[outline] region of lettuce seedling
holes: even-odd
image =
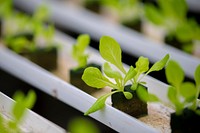
[[[182,49],[187,52],[190,53],[192,53],[194,50],[194,41],[200,41],[200,26],[195,19],[189,19],[183,23],[180,24],[177,28],[175,32],[175,37],[179,40],[185,44],[183,45],[182,45],[181,49]]]
[[[50,17],[49,10],[46,5],[40,5],[36,10],[33,15],[32,17],[34,21],[40,22],[44,23],[43,22],[47,21]]]
[[[51,24],[46,24],[44,23],[48,21],[50,17],[49,10],[46,5],[42,5],[38,7],[34,13],[31,18],[31,20],[33,24],[34,39],[35,43],[42,38],[44,40],[44,44],[41,46],[45,47],[44,46],[52,44],[54,37],[55,32],[55,28],[53,24],[49,23]]]
[[[143,11],[143,7],[140,1],[141,0],[122,0],[124,1],[120,0],[102,0],[101,2],[101,6],[104,6],[109,8],[115,11],[117,14],[121,22],[121,23],[129,21],[138,20],[142,19],[141,18],[141,15]]]
[[[32,90],[30,90],[27,95],[26,97],[23,92],[19,91],[16,92],[13,97],[14,101],[14,104],[12,106],[12,114],[13,118],[10,120],[4,119],[4,118],[1,114],[0,117],[0,131],[4,133],[20,133],[20,130],[19,125],[25,115],[27,107],[29,109],[31,109],[32,108],[36,100],[36,95],[34,91]]]
[[[187,17],[188,8],[186,0],[168,0],[167,2],[164,0],[158,0],[157,3],[158,3],[158,7],[155,6],[151,4],[146,4],[145,7],[145,15],[148,21],[159,27],[160,27],[164,28],[165,32],[165,42],[174,46],[189,53],[193,53],[194,49],[194,44],[196,40],[200,41],[199,33],[200,35],[200,27],[195,19]]]
[[[139,98],[144,101],[157,101],[158,99],[155,95],[148,93],[147,90],[142,87],[141,87],[137,84],[145,84],[145,82],[141,80],[150,72],[162,70],[167,62],[169,58],[169,57],[168,53],[164,58],[157,62],[149,69],[149,59],[141,56],[135,64],[135,68],[131,65],[128,71],[124,68],[121,58],[123,58],[121,56],[122,52],[119,44],[112,38],[108,36],[104,36],[100,39],[100,43],[99,48],[101,57],[106,61],[103,66],[103,71],[105,75],[101,74],[103,73],[98,69],[94,67],[90,67],[86,68],[82,76],[83,81],[88,85],[93,87],[96,88],[103,88],[107,86],[116,89],[106,94],[97,99],[97,101],[90,107],[88,111],[85,112],[85,116],[96,111],[104,107],[106,99],[113,94],[117,92],[123,92],[124,96],[128,99],[130,99],[134,96],[129,92],[124,92],[124,88],[127,84],[131,84],[131,89],[136,91],[138,94]]]
[[[79,35],[75,44],[73,45],[72,50],[72,57],[76,60],[78,64],[76,68],[73,69],[76,69],[81,68],[86,66],[87,64],[88,56],[89,58],[88,54],[85,53],[86,48],[89,46],[90,40],[90,36],[87,34],[82,34],[80,35]]]
[[[176,29],[176,27],[185,21],[187,16],[187,11],[188,9],[187,4],[185,0],[168,0],[167,2],[164,0],[158,0],[157,2],[158,6],[157,7],[152,4],[145,4],[145,15],[147,19],[148,20],[154,24],[160,26],[164,27],[168,35],[169,34],[173,34]]]
[[[184,80],[184,72],[180,65],[175,61],[174,60],[170,60],[167,65],[165,71],[167,80],[170,85],[168,89],[168,97],[170,101],[174,107],[175,108],[175,112],[177,115],[181,115],[182,114],[184,109],[187,108],[191,110],[196,111],[196,113],[200,115],[200,111],[198,110],[197,110],[200,104],[199,103],[198,97],[200,92],[200,65],[198,65],[196,69],[194,74],[195,84],[191,82],[186,81],[185,83]]]
[[[18,12],[11,14],[11,16],[5,20],[5,34],[3,38],[3,39],[8,46],[16,52],[19,53],[26,53],[35,51],[38,47],[45,48],[48,50],[49,46],[51,48],[54,42],[53,42],[55,31],[53,24],[44,25],[44,23],[49,19],[46,19],[50,16],[48,14],[48,10],[46,6],[41,6],[37,8],[38,9],[34,12],[33,16],[29,16],[23,13]],[[9,22],[15,22],[15,23],[14,27],[10,28]]]

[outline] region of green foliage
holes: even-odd
[[[166,70],[166,76],[167,80],[170,85],[168,89],[168,97],[175,109],[176,113],[178,115],[182,113],[183,109],[187,107],[188,108],[195,111],[199,105],[198,100],[198,98],[200,90],[200,65],[198,65],[195,71],[194,76],[195,80],[195,84],[191,82],[184,82],[184,72],[180,65],[175,61],[174,60],[170,60],[165,70]]]
[[[97,100],[92,106],[93,107],[91,107],[83,114],[86,115],[87,115],[91,113],[96,112],[96,111],[101,109],[105,106],[105,102],[108,97],[117,92],[119,91],[113,91],[115,92],[111,92],[107,94],[103,95],[99,98]]]
[[[100,39],[100,43],[99,50],[102,57],[104,59],[114,65],[121,71],[124,73],[126,72],[123,66],[121,59],[121,54],[122,52],[119,44],[113,39],[108,36],[104,36]]]
[[[67,132],[68,131],[71,133],[100,133],[100,131],[96,124],[92,121],[86,118],[82,117],[75,117],[77,118],[73,118],[69,123],[67,128],[68,128]]]
[[[1,0],[0,3],[0,19],[7,17],[12,13],[13,9],[13,1],[11,0]]]
[[[45,25],[43,24],[48,21],[49,16],[47,7],[43,5],[40,5],[36,10],[32,16],[28,16],[27,14],[15,11],[11,12],[9,16],[3,19],[5,25],[4,26],[4,32],[2,40],[4,41],[7,46],[13,50],[18,53],[29,52],[31,52],[35,50],[39,47],[48,47],[46,48],[52,47],[54,39],[55,29],[53,24],[49,24]],[[28,36],[26,35],[30,36],[32,37],[26,37]]]
[[[106,7],[110,9],[115,11],[117,14],[121,22],[129,21],[132,20],[136,20],[141,19],[141,15],[143,12],[143,8],[141,0],[101,0],[100,3],[102,7]]]
[[[148,20],[153,23],[157,25],[164,26],[162,27],[166,28],[167,32],[173,32],[176,27],[184,21],[186,20],[187,11],[188,9],[187,4],[185,0],[175,0],[177,1],[172,0],[168,0],[167,2],[164,0],[158,0],[157,2],[158,6],[159,7],[157,7],[152,4],[145,4],[145,15]]]
[[[185,21],[185,23],[182,23],[178,26],[175,34],[176,34],[177,39],[182,41],[183,42],[188,42],[192,40],[200,40],[200,27],[196,20],[192,19],[187,19],[189,20]]]
[[[20,37],[16,38],[7,38],[6,40],[6,44],[9,44],[9,47],[13,49],[11,50],[13,50],[17,53],[22,53],[20,52],[25,51],[25,49],[29,51],[33,51],[31,50],[35,49],[35,45],[33,44],[28,40],[24,37]],[[27,45],[28,44],[30,45]]]
[[[158,99],[155,95],[151,94],[148,93],[146,89],[142,89],[141,87],[138,87],[138,84],[145,84],[142,80],[144,76],[145,76],[151,72],[160,70],[164,67],[167,62],[169,58],[168,54],[161,60],[157,62],[149,69],[149,59],[141,56],[136,63],[135,62],[136,67],[130,66],[129,70],[127,71],[124,67],[122,62],[121,57],[122,52],[119,44],[112,38],[108,36],[104,36],[100,39],[100,43],[99,48],[100,54],[105,61],[106,61],[103,66],[103,70],[104,74],[101,73],[97,68],[91,67],[86,68],[82,76],[83,81],[88,85],[97,88],[103,88],[107,86],[112,88],[116,90],[109,93],[100,97],[93,105],[85,114],[86,115],[87,115],[96,111],[104,107],[106,99],[114,93],[119,92],[123,92],[123,93],[127,99],[131,99],[133,95],[129,92],[124,92],[124,87],[129,84],[132,84],[131,89],[136,90],[137,93],[141,99],[141,100],[148,101],[157,101]],[[142,76],[140,75],[145,74]],[[113,79],[112,81],[110,80]]]
[[[166,32],[166,36],[173,36],[180,42],[185,44],[182,46],[181,45],[181,49],[185,51],[185,52],[192,53],[194,40],[200,40],[200,27],[196,20],[195,19],[187,18],[187,13],[188,9],[186,0],[168,0],[167,2],[164,0],[158,0],[157,3],[158,3],[158,7],[153,5],[154,4],[146,4],[145,7],[145,15],[147,19],[148,20],[152,23],[158,26],[160,26],[164,28]]]
[[[85,67],[87,64],[88,56],[85,52],[86,48],[89,46],[90,40],[90,36],[87,34],[82,34],[78,36],[77,39],[76,43],[73,45],[72,50],[72,56],[78,63],[78,64],[77,68],[74,68],[76,69],[78,68]]]
[[[3,133],[20,133],[20,130],[19,125],[25,115],[27,108],[30,109],[32,108],[36,100],[36,95],[34,91],[32,90],[30,90],[26,97],[21,91],[17,91],[14,95],[13,98],[15,101],[12,107],[12,117],[14,117],[10,120],[5,118],[1,115],[0,116],[0,131]]]
[[[42,5],[40,6],[36,9],[36,10],[33,15],[33,19],[38,22],[43,22],[48,20],[50,16],[49,11],[46,5]]]

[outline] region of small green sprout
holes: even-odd
[[[44,24],[48,19],[49,15],[48,14],[48,8],[45,6],[41,6],[37,8],[38,9],[34,12],[33,16],[29,16],[23,13],[19,12],[15,12],[10,15],[10,17],[6,18],[5,19],[5,35],[2,37],[6,45],[13,50],[18,53],[23,53],[32,52],[36,50],[39,47],[51,48],[54,42],[55,28],[53,24],[49,24],[45,25]],[[10,22],[15,23],[15,26],[13,27],[8,24],[12,23]],[[40,40],[43,39],[43,41]]]
[[[174,60],[170,60],[165,70],[166,72],[166,76],[167,80],[170,85],[168,89],[168,97],[175,109],[175,111],[177,115],[181,115],[183,110],[186,108],[195,111],[200,115],[200,111],[196,109],[200,106],[198,98],[200,91],[200,65],[198,65],[196,69],[194,74],[195,84],[191,82],[186,81],[185,83],[184,80],[184,72],[180,65],[175,61]]]
[[[87,115],[96,111],[104,107],[106,99],[113,94],[117,92],[123,92],[124,96],[128,99],[132,99],[132,95],[130,92],[126,92],[125,93],[124,88],[127,84],[132,84],[131,89],[136,91],[141,99],[141,100],[148,101],[157,101],[158,99],[155,95],[151,94],[149,94],[145,88],[139,86],[138,84],[145,84],[145,82],[141,80],[150,72],[162,70],[167,62],[169,58],[168,54],[161,60],[157,62],[149,69],[149,59],[141,56],[136,63],[136,67],[130,66],[129,70],[127,72],[126,69],[125,69],[121,60],[121,56],[122,52],[119,44],[112,38],[108,36],[104,36],[100,39],[100,43],[99,47],[100,53],[104,60],[108,61],[104,63],[103,68],[104,76],[100,71],[100,70],[94,67],[90,67],[86,68],[82,76],[83,81],[88,85],[97,88],[103,88],[107,86],[112,88],[116,90],[102,96],[92,105],[86,113],[85,111],[85,115]],[[113,78],[113,81],[109,80]],[[143,76],[141,75],[144,74]]]
[[[115,11],[119,17],[120,21],[121,21],[121,23],[128,21],[140,19],[142,18],[140,18],[143,11],[143,7],[140,1],[141,0],[102,0],[101,3],[101,5],[109,8]]]
[[[44,22],[48,20],[50,17],[49,10],[46,5],[40,5],[36,10],[33,15],[33,17],[32,17],[34,21],[40,22]]]
[[[34,91],[32,90],[30,90],[27,95],[26,97],[23,92],[19,91],[18,91],[14,94],[13,98],[15,101],[12,107],[12,114],[13,118],[10,120],[4,119],[4,118],[1,114],[0,117],[0,131],[3,133],[20,133],[20,130],[19,125],[23,119],[23,118],[25,115],[27,108],[30,109],[32,108],[36,100],[36,95]]]
[[[195,19],[187,17],[188,7],[186,0],[168,0],[167,2],[164,0],[158,0],[158,7],[155,6],[151,4],[146,4],[145,7],[145,15],[148,21],[159,27],[161,27],[165,29],[165,37],[167,37],[169,41],[170,40],[174,39],[181,43],[181,46],[176,46],[180,49],[191,54],[193,53],[194,49],[194,45],[195,41],[200,40],[200,26]]]
[[[175,32],[175,35],[177,39],[184,43],[184,45],[180,48],[187,52],[189,53],[193,53],[194,49],[194,41],[200,41],[200,26],[195,19],[189,19],[183,23],[180,24],[177,28]]]
[[[148,20],[154,24],[160,26],[164,27],[166,29],[167,33],[174,33],[174,30],[176,30],[176,27],[185,21],[187,16],[186,17],[188,8],[185,0],[168,0],[167,2],[164,0],[158,0],[157,3],[158,3],[158,7],[157,7],[152,4],[145,4],[145,15]]]
[[[79,68],[84,67],[87,65],[88,56],[89,55],[85,53],[86,48],[89,46],[90,40],[90,36],[87,34],[82,34],[78,36],[77,41],[73,46],[72,49],[72,56],[78,63],[77,67],[75,69]]]

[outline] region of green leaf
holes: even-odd
[[[16,122],[17,123],[23,116],[26,110],[26,108],[27,108],[31,109],[33,106],[36,100],[36,95],[34,91],[30,90],[27,95],[26,97],[21,91],[18,91],[14,94],[13,99],[16,101],[13,107],[12,112],[15,118]]]
[[[183,82],[185,83],[181,84],[180,90],[180,94],[186,99],[191,99],[189,98],[194,97],[195,99],[196,95],[196,94],[198,91],[194,84],[191,82]]]
[[[194,76],[195,82],[197,87],[199,88],[200,86],[200,66],[199,64],[196,68]]]
[[[149,62],[148,58],[146,58],[142,56],[141,55],[136,63],[136,68],[135,68],[138,73],[141,74],[147,71],[148,71],[149,67]]]
[[[169,59],[169,54],[165,55],[165,57],[159,61],[158,61],[151,67],[147,73],[147,74],[153,71],[159,71],[164,68],[166,64]]]
[[[128,92],[123,92],[123,93],[127,100],[128,99],[132,99],[133,97],[132,93]]]
[[[96,100],[96,101],[84,114],[84,115],[88,115],[101,109],[105,106],[105,102],[108,97],[117,92],[118,91],[115,91],[111,92],[102,96]]]
[[[131,88],[132,90],[136,90],[138,87],[138,83],[133,83],[135,84],[132,84]]]
[[[69,131],[71,133],[100,133],[100,131],[96,124],[97,123],[95,123],[91,120],[84,117],[76,117],[72,119],[67,126],[67,131]]]
[[[112,82],[111,82],[105,77],[104,77],[99,69],[94,67],[89,67],[85,69],[83,74],[82,76],[82,80],[88,85],[92,87],[98,88],[102,88],[106,86],[111,86],[109,87],[115,88],[115,87]]]
[[[185,16],[186,18],[187,8],[187,4],[185,0],[175,0],[177,1],[172,0],[168,0],[167,4],[164,0],[158,0],[158,5],[160,8],[161,9],[160,12],[162,12],[163,16],[165,16],[167,18],[174,18],[180,20],[184,19]]]
[[[159,102],[160,101],[158,97],[154,94],[152,94],[148,93],[148,101],[151,102]]]
[[[24,94],[20,91],[18,91],[14,94],[13,98],[16,102],[13,107],[12,112],[14,116],[14,117],[16,120],[17,121],[21,120],[20,119],[23,115],[25,111],[25,105],[23,103],[24,98]]]
[[[168,65],[166,67],[165,72],[168,83],[169,83],[177,88],[179,88],[180,84],[183,82],[184,78],[184,72],[180,65],[175,61],[174,60],[170,60],[168,63]]]
[[[42,22],[48,20],[49,16],[49,10],[46,5],[42,5],[38,7],[34,13],[33,18],[37,21]]]
[[[190,42],[191,40],[195,40],[195,37],[197,40],[196,35],[197,33],[198,35],[198,30],[199,26],[197,22],[193,19],[188,19],[188,20],[181,23],[177,26],[175,33],[176,38],[182,42]],[[191,46],[192,48],[192,43]]]
[[[122,52],[119,44],[112,38],[108,36],[104,36],[102,37],[101,37],[100,41],[99,50],[102,57],[103,58],[107,61],[111,63],[117,67],[118,69],[124,73],[126,73],[126,72],[123,66],[121,59],[122,58],[121,56]]]
[[[0,19],[2,17],[6,17],[10,15],[11,15],[11,14],[13,11],[13,0],[1,0],[0,3]]]
[[[87,65],[88,55],[84,53],[86,49],[89,45],[90,41],[90,36],[87,34],[82,34],[77,37],[77,41],[72,47],[72,55],[74,59],[78,62],[78,68],[83,67]]]
[[[49,25],[45,27],[42,28],[43,31],[41,36],[44,36],[47,41],[47,42],[52,43],[55,32],[55,28],[53,24],[52,24],[50,25]]]
[[[26,47],[27,49],[30,43],[25,37],[18,37],[16,38],[9,38],[5,41],[10,45],[8,46],[12,48],[12,50],[13,50],[17,53],[19,53],[26,49]]]
[[[118,79],[122,80],[122,78],[121,74],[117,71],[112,70],[112,69],[108,63],[106,63],[108,62],[104,63],[104,70],[103,68],[105,75],[106,73],[106,77],[107,76],[110,78]]]
[[[137,90],[136,88],[136,92],[138,96],[140,99],[141,100],[145,102],[147,102],[149,99],[149,97],[147,89],[141,85],[138,85]]]
[[[90,42],[90,39],[89,35],[85,34],[82,34],[78,36],[77,39],[76,43],[74,44],[72,48],[73,48],[72,50],[72,54],[75,58],[76,57],[80,56],[84,54],[85,50],[88,46]]]
[[[179,105],[179,99],[177,97],[177,92],[176,88],[175,88],[171,86],[169,86],[168,90],[168,94],[167,94],[169,99],[171,102],[172,103],[176,106],[178,103]]]
[[[160,9],[159,13],[160,12],[162,12],[162,15],[166,17],[168,17],[174,14],[174,10],[173,7],[174,9],[173,5],[172,1],[173,2],[172,0],[168,0],[167,4],[164,0],[158,0],[158,5]]]
[[[133,78],[134,78],[134,77],[137,73],[134,68],[135,67],[131,66],[130,67],[127,73],[124,78],[124,83],[125,83],[129,80]]]
[[[147,102],[158,102],[159,100],[159,99],[156,95],[148,93],[148,91],[144,86],[140,85],[138,85],[138,88],[136,90],[138,96],[142,101]]]
[[[78,64],[77,68],[79,68],[87,66],[87,61],[89,56],[87,55],[84,55],[80,56],[77,58]]]
[[[145,4],[144,8],[145,10],[145,15],[147,19],[151,22],[156,25],[163,25],[164,23],[163,15],[162,14],[154,5],[150,4]]]
[[[186,17],[188,10],[188,6],[186,0],[175,0],[177,1],[172,0],[170,1],[173,1],[173,6],[174,12],[176,15],[176,17],[180,19],[181,21],[181,19],[185,19],[187,16]]]
[[[78,52],[83,53],[88,46],[89,46],[90,40],[90,36],[87,34],[82,34],[80,35],[79,35],[77,39],[77,43],[75,44],[78,51]]]
[[[36,99],[36,93],[32,90],[30,90],[27,95],[24,99],[24,103],[25,107],[30,109],[34,106]]]

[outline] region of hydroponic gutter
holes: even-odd
[[[99,16],[84,9],[75,7],[70,5],[59,3],[59,1],[41,0],[14,0],[16,6],[21,8],[29,12],[33,12],[37,6],[42,4],[46,4],[50,9],[53,21],[58,24],[71,30],[80,33],[87,33],[91,35],[91,37],[97,40],[103,35],[109,35],[116,39],[121,45],[123,51],[127,53],[138,57],[142,55],[148,57],[151,62],[155,62],[168,53],[170,54],[171,58],[179,62],[184,70],[187,77],[193,79],[195,70],[197,66],[200,62],[200,59],[168,45],[157,44],[143,36],[143,35],[133,31],[123,26],[115,25],[105,21]]]
[[[93,97],[85,93],[73,86],[62,80],[50,73],[33,63],[20,56],[13,53],[9,50],[4,48],[5,47],[0,47],[0,68],[3,69],[8,72],[22,80],[40,89],[50,95],[53,96],[67,104],[75,108],[80,111],[84,112],[94,103],[96,99]],[[127,132],[127,133],[131,131],[138,133],[143,132],[148,132],[157,133],[156,129],[150,128],[152,127],[147,126],[138,120],[131,117],[117,110],[110,106],[106,106],[104,110],[100,111],[97,112],[91,115],[92,117],[105,124],[117,131],[122,132]],[[119,121],[116,120],[121,120]]]
[[[0,68],[8,72],[22,80],[36,87],[46,93],[58,99],[80,111],[85,112],[95,101],[97,99],[83,92],[79,89],[70,84],[38,66],[25,58],[14,53],[0,44]],[[128,115],[114,108],[109,105],[105,105],[105,109],[96,112],[90,115],[92,117],[110,127],[118,132],[126,132],[126,133],[130,132],[139,133],[144,132],[155,133],[159,132],[158,130],[149,126],[135,118],[131,117]],[[149,91],[159,96],[163,101],[167,101],[166,94],[167,89],[167,85],[147,75],[143,81],[147,82]],[[63,47],[67,49],[66,51],[70,49],[70,45],[75,41],[66,35],[61,33],[56,33],[56,40],[60,40],[60,42],[63,42]],[[100,62],[98,63],[103,63],[98,52],[91,48],[89,51],[92,56],[91,60]]]
[[[44,118],[39,115],[28,109],[23,119],[20,124],[20,129],[21,127],[22,131],[28,133],[28,132],[37,133],[56,133],[66,133],[66,131],[60,127],[56,125],[48,120]],[[11,117],[12,111],[11,113],[13,102],[14,104],[14,100],[10,98],[1,92],[0,93],[0,112],[3,117],[5,117],[5,119],[12,119],[12,115]]]

